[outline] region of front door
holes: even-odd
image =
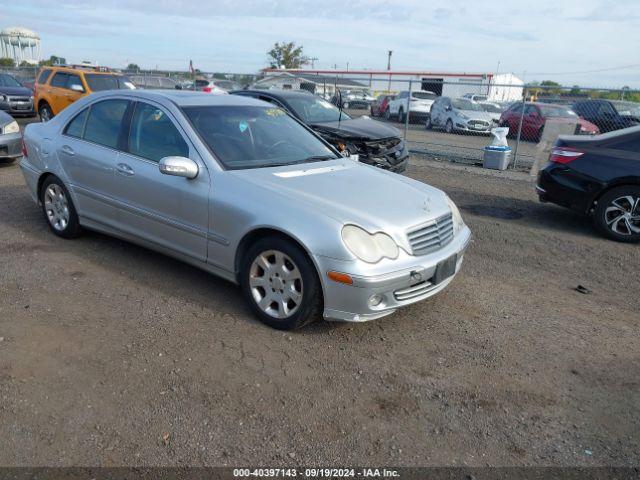
[[[49,95],[50,105],[55,116],[72,103],[82,97],[85,93],[85,89],[79,76],[74,74],[58,71],[53,76],[50,82]]]
[[[210,182],[208,170],[173,116],[160,106],[149,102],[135,102],[131,116],[128,139],[115,167],[116,195],[121,204],[119,214],[123,229],[129,233],[161,247],[169,249],[205,263],[207,257],[208,205]],[[199,174],[194,180],[162,174],[157,163],[166,156],[179,156],[191,158],[199,165]]]

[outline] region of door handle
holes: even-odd
[[[135,173],[133,169],[128,165],[124,163],[119,163],[116,168],[117,173],[118,173],[125,176],[133,176]]]
[[[67,145],[63,145],[61,149],[67,155],[71,156],[75,155],[75,152],[72,147],[71,147]]]

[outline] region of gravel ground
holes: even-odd
[[[407,174],[446,190],[459,205],[475,236],[460,274],[444,293],[378,321],[362,324],[317,324],[292,334],[270,330],[253,319],[237,288],[201,271],[145,249],[92,232],[73,242],[54,237],[29,197],[17,164],[0,168],[0,465],[345,465],[638,465],[640,461],[640,307],[639,247],[610,242],[595,235],[588,219],[556,207],[538,203],[527,175],[515,172],[499,173],[414,159]],[[579,283],[592,291],[586,295],[573,290]]]

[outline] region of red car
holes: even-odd
[[[395,98],[395,95],[380,95],[370,104],[370,112],[372,117],[380,116],[381,117],[383,116],[388,107],[389,102]]]
[[[547,119],[562,120],[566,119],[567,122],[576,123],[580,125],[579,134],[592,135],[599,134],[600,132],[597,126],[581,118],[572,110],[568,106],[552,104],[531,102],[526,102],[524,109],[524,115],[522,119],[522,126],[521,135],[524,140],[539,141]],[[509,135],[517,135],[519,127],[523,106],[522,102],[517,102],[511,106],[501,114],[500,121],[500,127],[509,127]]]

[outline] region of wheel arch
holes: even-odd
[[[279,237],[291,242],[301,249],[316,271],[322,290],[324,297],[324,284],[321,273],[312,255],[303,243],[303,242],[288,232],[272,227],[263,226],[255,228],[246,233],[240,241],[236,250],[234,262],[234,267],[236,278],[239,284],[239,278],[241,263],[245,254],[252,244],[261,239],[270,236]]]
[[[38,179],[37,186],[37,192],[38,200],[41,204],[42,200],[42,187],[44,183],[48,178],[52,177],[57,178],[61,181],[63,181],[61,179],[51,172],[47,171],[40,175]]]
[[[587,213],[593,212],[600,198],[613,189],[626,186],[640,186],[640,177],[627,177],[623,178],[617,179],[607,184],[607,186],[596,193],[589,204],[587,211]]]
[[[39,111],[41,107],[45,105],[49,106],[49,108],[52,108],[50,104],[45,98],[42,98],[38,100],[37,108],[38,110]]]

